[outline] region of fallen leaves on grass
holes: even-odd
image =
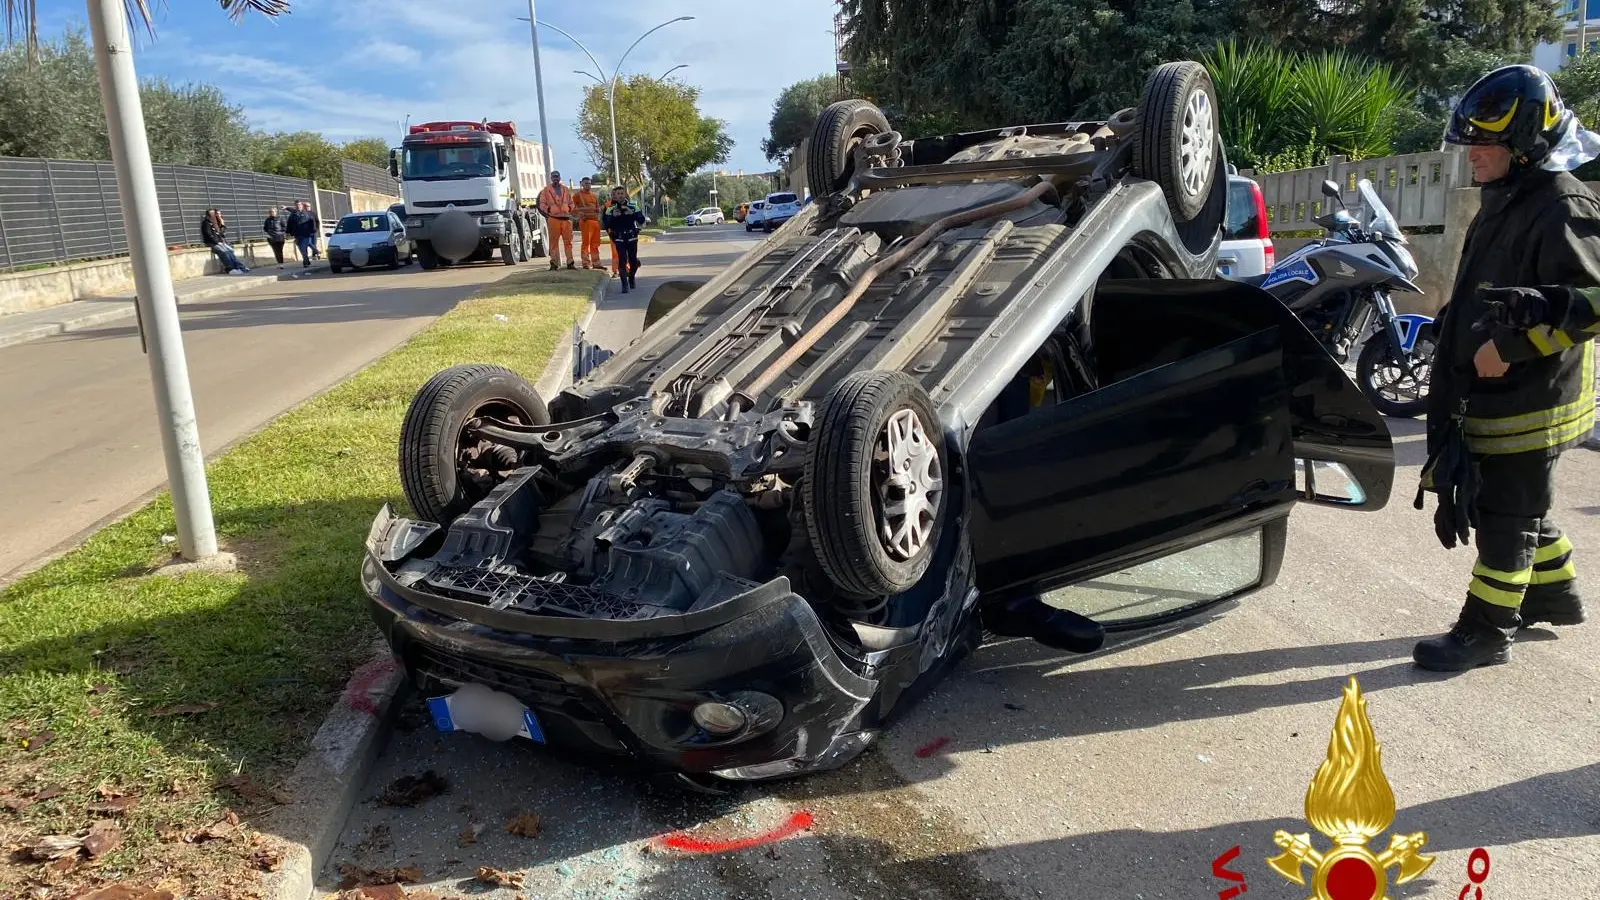
[[[52,784],[42,789],[33,795],[33,800],[42,802],[43,801],[53,799],[62,795],[65,791],[64,787],[58,784]]]
[[[50,730],[44,730],[39,732],[24,734],[21,740],[21,745],[24,750],[31,752],[42,748],[53,742],[57,736]]]
[[[232,839],[239,834],[239,817],[229,809],[221,819],[185,836],[183,840],[187,843],[202,843],[212,840],[228,841]]]
[[[448,787],[447,781],[431,769],[419,775],[407,775],[397,778],[378,798],[379,805],[412,807],[445,792]]]
[[[391,868],[367,868],[348,863],[341,863],[339,867],[341,878],[339,885],[341,891],[359,887],[422,882],[426,876],[420,867],[413,865]]]
[[[73,900],[175,900],[175,895],[169,891],[152,889],[123,883],[116,883],[75,897]]]
[[[123,842],[123,835],[120,825],[113,820],[104,819],[93,822],[82,842],[82,846],[91,858],[99,858],[119,848]]]
[[[0,809],[15,813],[20,812],[30,806],[35,802],[33,799],[8,793],[0,796]]]
[[[54,885],[61,882],[77,868],[78,858],[75,854],[60,858],[44,864],[36,873],[36,879],[47,885]]]
[[[205,702],[177,704],[170,706],[153,708],[146,714],[153,717],[162,717],[197,714],[207,712],[217,708],[219,703],[208,701]]]
[[[486,884],[517,888],[522,888],[524,884],[524,876],[519,873],[510,873],[487,866],[479,866],[475,878]]]
[[[91,695],[101,695],[107,693],[111,690],[111,685],[104,683],[96,683],[89,688],[87,693]]]
[[[504,829],[510,834],[521,837],[530,838],[537,837],[540,831],[541,825],[540,817],[533,813],[525,813],[509,819]]]
[[[47,835],[35,839],[24,848],[30,858],[41,861],[51,860],[76,855],[83,845],[83,838],[67,835]]]
[[[89,804],[86,810],[92,814],[117,816],[125,813],[137,804],[137,799],[132,797],[116,797]]]
[[[396,883],[386,885],[368,885],[344,891],[335,897],[334,900],[441,900],[438,895],[431,893],[408,893]]]
[[[217,787],[231,791],[247,804],[254,806],[281,805],[290,802],[290,796],[283,790],[262,785],[246,774],[239,774],[218,782]]]

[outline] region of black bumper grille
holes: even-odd
[[[512,695],[530,708],[561,712],[574,718],[592,722],[602,722],[600,702],[582,688],[568,683],[553,675],[496,661],[472,658],[428,644],[413,642],[407,650],[408,662],[420,682],[429,687],[456,688],[469,683],[478,684]]]
[[[514,572],[501,572],[479,567],[439,566],[423,580],[430,589],[445,595],[482,603],[496,609],[514,608],[525,611],[588,618],[622,620],[653,617],[671,612],[658,607],[639,603],[623,596],[590,587],[549,581]]]

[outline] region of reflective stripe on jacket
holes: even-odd
[[[1467,232],[1454,289],[1437,327],[1439,342],[1431,375],[1428,417],[1430,453],[1463,397],[1467,400],[1464,427],[1468,448],[1474,454],[1557,452],[1582,442],[1595,423],[1592,334],[1540,328],[1528,331],[1499,327],[1487,333],[1472,328],[1484,311],[1477,293],[1480,287],[1533,287],[1552,284],[1582,289],[1600,287],[1600,201],[1571,174],[1532,169],[1482,189],[1482,206]],[[1509,370],[1500,378],[1478,377],[1472,360],[1479,347],[1490,338]]]

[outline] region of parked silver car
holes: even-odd
[[[1248,177],[1229,174],[1223,238],[1218,257],[1218,275],[1225,278],[1239,279],[1263,276],[1275,266],[1275,251],[1270,235],[1264,195],[1259,184]]]
[[[408,237],[401,220],[388,210],[353,212],[340,218],[327,242],[327,254],[331,272],[337,274],[344,269],[380,265],[393,269],[410,264],[415,254],[415,242]]]

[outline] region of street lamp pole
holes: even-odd
[[[627,57],[643,39],[658,30],[676,22],[693,20],[694,16],[680,16],[658,25],[641,35],[624,53],[618,63],[607,89],[607,98],[609,109],[613,148],[614,176],[617,185],[623,184],[620,169],[620,146],[617,134],[615,111],[615,88],[620,75],[620,70]],[[535,19],[536,25],[542,25],[556,31],[571,40],[589,59],[603,75],[604,68],[583,43],[567,31],[549,23]]]
[[[133,47],[123,0],[88,0],[87,7],[111,151],[136,287],[136,302],[148,345],[148,358],[180,554],[191,562],[217,555],[216,533],[163,226],[132,53]]]
[[[549,184],[552,165],[550,146],[547,129],[545,104],[542,81],[535,0],[529,0],[529,19],[532,38],[537,99],[544,170],[543,184]]]

